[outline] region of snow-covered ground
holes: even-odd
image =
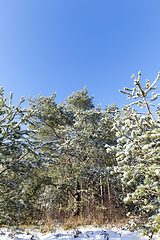
[[[53,239],[60,240],[64,239],[68,240],[71,239],[84,240],[88,239],[89,240],[114,240],[140,240],[138,239],[146,240],[149,238],[147,237],[141,237],[139,236],[139,232],[130,232],[129,230],[125,229],[120,229],[114,228],[110,230],[105,228],[96,228],[92,226],[87,226],[89,227],[81,227],[77,229],[68,231],[58,228],[55,232],[51,233],[42,234],[38,229],[27,230],[27,229],[17,229],[13,231],[12,229],[1,228],[0,231],[0,240],[12,240],[10,239],[19,240],[55,240]],[[155,236],[153,239],[157,240],[160,239],[160,238]]]

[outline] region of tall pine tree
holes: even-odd
[[[113,148],[108,147],[108,152],[113,151],[115,152],[118,165],[115,169],[119,174],[123,186],[124,202],[128,205],[130,213],[137,215],[143,219],[147,219],[147,223],[143,226],[146,233],[151,235],[155,232],[160,233],[160,175],[160,143],[159,139],[160,133],[159,105],[152,113],[151,106],[154,106],[154,101],[159,97],[160,93],[155,94],[154,92],[157,87],[155,86],[160,77],[160,72],[153,83],[146,79],[146,84],[143,88],[140,83],[141,75],[139,71],[137,79],[133,74],[134,84],[134,88],[125,88],[119,92],[121,92],[127,95],[128,99],[132,98],[135,102],[123,107],[123,111],[121,112],[117,110],[115,113],[114,124],[114,129],[117,134],[117,146]],[[137,110],[132,107],[134,104],[142,109],[146,107],[146,111],[137,112]]]

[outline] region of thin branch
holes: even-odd
[[[49,124],[45,122],[43,118],[39,117],[39,119],[45,123],[49,128],[51,128],[54,133],[58,139],[61,139],[61,137],[56,133],[54,128],[49,125]]]
[[[8,168],[5,168],[4,170],[0,172],[0,174],[1,176],[4,172],[8,170]]]
[[[6,200],[0,201],[0,205],[1,204],[8,200],[9,198],[4,199]]]
[[[149,190],[146,190],[148,194],[149,193],[153,194],[159,196],[160,196],[160,193]]]
[[[17,162],[21,160],[27,155],[31,152],[27,152],[27,153],[20,157],[17,161]]]
[[[148,93],[153,87],[157,82],[159,80],[160,76],[160,72],[159,71],[157,78],[155,80],[147,90],[146,93]]]

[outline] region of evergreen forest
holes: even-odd
[[[24,98],[20,99],[18,106],[12,105],[13,94],[11,93],[9,99],[5,98],[3,86],[0,90],[0,226],[9,225],[32,224],[42,221],[67,221],[67,219],[81,219],[87,223],[97,222],[100,224],[113,222],[117,224],[128,219],[133,219],[135,225],[142,228],[145,234],[160,233],[160,104],[155,104],[160,93],[157,93],[157,83],[160,77],[160,72],[153,82],[146,80],[145,85],[141,84],[141,71],[136,78],[133,74],[133,88],[125,88],[119,91],[126,95],[130,103],[125,105],[120,109],[113,103],[102,110],[100,105],[96,107],[94,103],[94,97],[89,95],[86,87],[68,96],[66,100],[57,105],[56,96],[54,92],[49,98],[39,95],[35,98],[30,96],[27,101],[29,107],[23,108]]]

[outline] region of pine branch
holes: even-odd
[[[1,176],[4,172],[8,170],[8,168],[6,168],[0,172],[0,174]]]
[[[58,139],[62,139],[61,138],[56,132],[55,129],[51,126],[45,121],[44,120],[44,119],[39,116],[39,119],[44,123],[50,128],[51,128],[54,133]]]
[[[159,196],[160,196],[160,193],[149,190],[145,190],[147,191],[147,193],[153,194]]]

